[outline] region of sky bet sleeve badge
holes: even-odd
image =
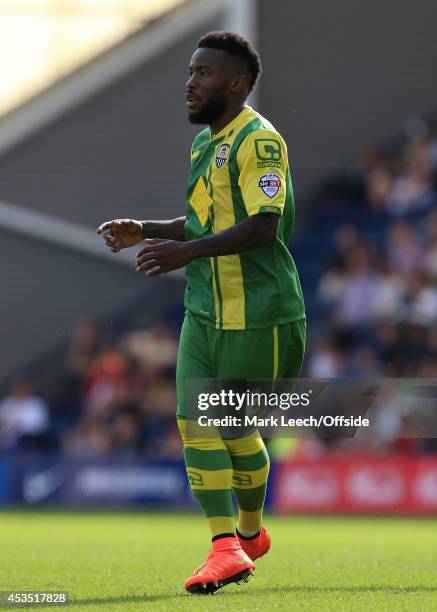
[[[219,148],[217,154],[216,153],[215,163],[217,168],[220,168],[224,166],[229,157],[230,153],[230,145],[228,144],[222,144]]]
[[[281,181],[279,177],[275,174],[269,171],[266,175],[262,176],[259,182],[259,186],[262,190],[269,198],[273,198],[277,193],[281,185]]]

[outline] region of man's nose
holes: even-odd
[[[191,75],[186,84],[187,89],[194,89],[197,85],[197,79],[195,75]]]

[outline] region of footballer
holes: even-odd
[[[185,298],[186,315],[181,331],[176,377],[178,403],[177,418],[182,438],[188,479],[194,496],[199,502],[209,526],[212,542],[209,556],[186,581],[185,589],[194,594],[213,593],[229,583],[245,581],[254,571],[254,561],[269,551],[271,539],[261,521],[269,470],[269,457],[258,431],[232,439],[202,437],[190,429],[185,383],[186,379],[269,379],[298,377],[304,356],[306,331],[304,304],[296,267],[287,247],[294,219],[294,202],[285,142],[270,122],[245,103],[261,74],[260,57],[250,42],[236,33],[219,31],[206,34],[200,40],[190,62],[186,93],[188,119],[193,124],[206,125],[192,143],[185,216],[166,221],[118,219],[104,222],[97,230],[113,253],[146,239],[147,245],[137,253],[136,270],[152,278],[185,266],[187,283]],[[238,506],[237,521],[234,513],[233,498]]]

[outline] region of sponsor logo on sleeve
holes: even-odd
[[[278,192],[281,185],[281,180],[277,175],[272,172],[269,172],[260,178],[258,185],[262,190],[269,198],[273,198]]]
[[[282,153],[280,144],[276,139],[254,139],[256,156],[260,161],[257,162],[257,168],[266,168],[271,167],[276,168],[280,168],[281,166]]]
[[[282,157],[281,147],[279,141],[272,139],[255,139],[255,149],[257,157],[262,161],[280,161]]]

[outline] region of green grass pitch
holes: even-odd
[[[185,594],[183,582],[208,555],[209,541],[205,522],[200,515],[173,515],[34,512],[0,512],[0,590],[67,590],[71,601],[67,608],[75,611],[194,610],[210,611],[293,610],[323,611],[428,610],[437,609],[437,524],[436,520],[394,519],[267,517],[265,522],[271,533],[273,542],[270,554],[256,562],[256,573],[248,584],[228,586],[212,596],[202,597]],[[45,606],[34,609],[67,609]]]

